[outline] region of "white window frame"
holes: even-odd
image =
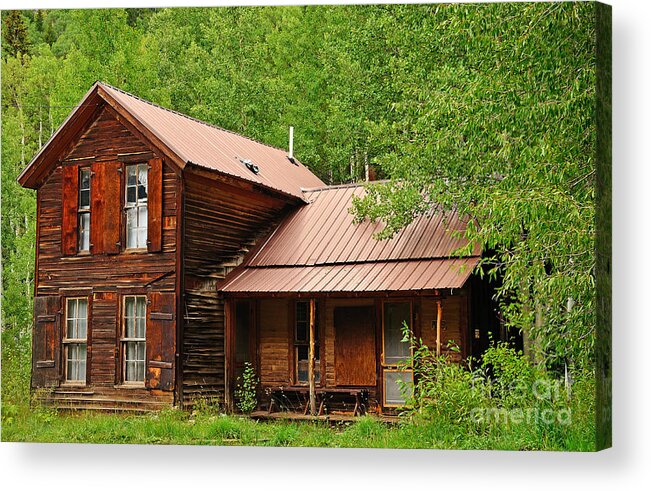
[[[125,184],[125,242],[127,250],[141,250],[147,248],[148,236],[148,163],[138,163],[126,165]],[[145,192],[145,198],[138,198],[138,177],[142,168],[144,168],[147,178],[144,184]],[[131,169],[135,169],[136,180],[136,184],[129,184],[129,177]],[[135,230],[135,244],[130,242],[130,229]],[[135,188],[135,201],[129,199],[129,190]],[[129,218],[133,210],[135,210],[135,227],[132,220]],[[141,217],[141,213],[144,209],[144,223],[140,223]]]
[[[409,304],[409,329],[413,334],[413,303],[411,300],[396,298],[397,299],[385,300],[382,304],[382,353],[381,357],[382,365],[382,395],[383,407],[392,408],[404,407],[405,404],[398,404],[387,402],[387,373],[399,373],[408,375],[411,380],[413,391],[413,366],[411,369],[400,366],[401,361],[407,360],[407,357],[397,362],[389,361],[385,361],[385,345],[386,309],[388,304],[393,304],[404,303]],[[413,352],[410,346],[409,356],[413,356]]]
[[[66,298],[65,309],[65,323],[64,334],[62,342],[64,351],[64,379],[66,384],[75,385],[86,385],[88,374],[88,363],[87,365],[88,349],[87,342],[89,325],[88,321],[89,315],[89,304],[88,297],[71,297]],[[75,359],[78,365],[83,364],[84,368],[84,378],[80,378],[70,379],[70,372],[69,368],[70,354],[72,347],[79,348],[83,346],[86,354],[83,360],[80,358]],[[83,318],[78,316],[80,300],[86,303],[86,315],[85,319],[86,327],[85,337],[69,337],[68,325],[70,321],[74,321],[74,330],[78,335],[79,321]],[[76,317],[70,318],[71,303],[76,302]]]
[[[147,295],[142,295],[134,294],[132,295],[124,295],[122,301],[121,337],[120,341],[121,347],[122,372],[121,376],[123,385],[144,386],[146,378],[146,353],[147,309]],[[137,303],[140,298],[144,302],[145,308],[144,322],[145,324],[144,332],[142,337],[127,337],[127,307],[127,300],[132,298],[135,299],[133,323],[135,329],[137,329]],[[127,380],[127,363],[132,361],[143,364],[142,379],[134,380]],[[133,360],[128,360],[128,345],[133,343],[143,345],[143,355],[142,359],[137,358]]]
[[[79,184],[78,189],[78,222],[77,226],[78,240],[77,242],[78,252],[84,253],[90,251],[90,238],[91,188],[91,171],[90,167],[80,167],[78,180]],[[82,206],[81,196],[83,191],[88,191],[88,203],[86,206]],[[88,188],[82,188],[83,176],[86,172],[88,175]],[[83,225],[84,221],[83,218],[87,218],[87,229]],[[86,234],[87,240],[84,245],[84,231]]]

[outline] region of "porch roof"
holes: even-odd
[[[377,240],[375,235],[383,229],[383,223],[366,220],[357,223],[350,211],[354,197],[362,197],[366,191],[362,185],[340,185],[308,190],[304,192],[308,203],[297,208],[259,245],[251,251],[240,266],[233,270],[217,288],[222,291],[233,293],[342,293],[420,291],[462,287],[480,259],[481,249],[475,246],[462,258],[455,253],[469,245],[463,234],[468,221],[454,211],[446,213],[436,208],[418,217],[409,225],[387,240]]]
[[[220,287],[221,291],[232,293],[348,293],[416,291],[456,288],[461,288],[479,261],[479,257],[474,256],[466,258],[456,258],[403,261],[385,261],[317,266],[271,267],[246,267],[232,273]]]

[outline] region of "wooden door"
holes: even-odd
[[[376,386],[376,341],[374,315],[374,307],[339,307],[334,309],[335,339],[335,370],[336,384],[340,386]]]

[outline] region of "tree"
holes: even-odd
[[[14,56],[18,54],[22,54],[27,53],[28,44],[27,41],[27,27],[23,15],[20,11],[14,10],[3,13],[3,50],[6,56]]]

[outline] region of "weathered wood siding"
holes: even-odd
[[[467,353],[468,321],[468,299],[466,295],[453,295],[441,298],[442,313],[441,322],[441,353],[449,355],[451,360],[457,362],[461,361],[462,355]],[[437,298],[431,297],[420,298],[420,336],[423,341],[432,351],[436,351]],[[449,350],[449,342],[454,343],[461,349],[461,353]]]
[[[150,283],[158,290],[174,290],[175,275],[177,183],[178,177],[166,164],[163,173],[163,238],[162,253],[122,253],[114,255],[90,254],[63,257],[61,249],[62,203],[62,167],[58,166],[50,175],[37,194],[40,210],[38,221],[39,230],[37,295],[47,295],[58,294],[60,288],[109,287],[126,286],[133,287],[144,286]],[[96,122],[91,126],[64,160],[64,164],[71,163],[73,158],[96,156],[92,161],[97,162],[118,160],[118,154],[126,152],[149,152],[149,149],[105,110]]]
[[[259,314],[258,335],[259,344],[258,353],[260,363],[259,372],[262,387],[287,386],[290,382],[290,335],[291,331],[290,320],[290,309],[293,302],[288,299],[260,299],[258,310]]]
[[[239,188],[201,173],[186,169],[184,176],[185,189],[183,267],[185,279],[184,289],[182,349],[183,385],[183,403],[188,404],[199,398],[215,398],[221,402],[225,401],[225,328],[224,301],[216,290],[216,283],[241,262],[243,256],[251,249],[258,239],[268,233],[284,214],[286,202],[253,190]]]
[[[88,296],[90,309],[89,314],[87,388],[69,390],[85,392],[87,400],[96,388],[115,393],[117,397],[136,398],[151,391],[120,388],[119,368],[120,306],[122,294],[145,294],[153,292],[167,292],[174,296],[176,281],[176,253],[177,197],[179,186],[179,178],[168,164],[162,166],[162,237],[161,252],[152,253],[142,252],[132,253],[120,250],[113,254],[87,252],[63,256],[62,245],[63,201],[63,167],[86,165],[97,169],[104,165],[134,162],[145,162],[157,156],[152,149],[116,119],[110,109],[104,108],[96,119],[61,159],[62,163],[53,170],[37,192],[39,215],[37,219],[38,230],[36,296],[61,296],[62,307],[67,296]],[[167,392],[158,398],[172,403],[173,393]],[[118,222],[112,219],[124,229],[125,225],[124,217]],[[60,375],[63,361],[60,357],[57,362]],[[57,313],[63,323],[63,308]],[[91,187],[98,185],[91,178]],[[166,327],[173,330],[175,335],[175,325]],[[91,217],[95,211],[91,203]]]

